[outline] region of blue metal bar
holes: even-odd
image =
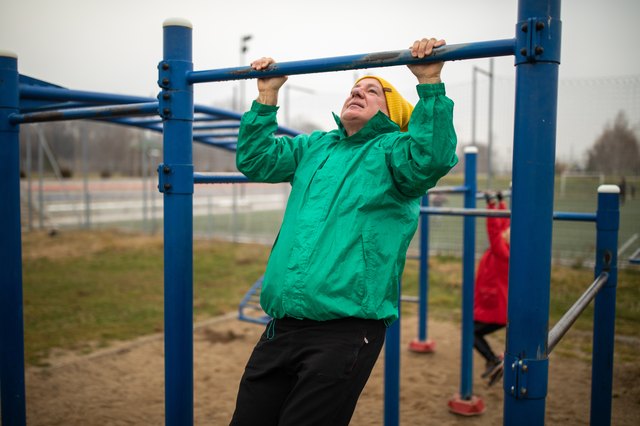
[[[194,130],[206,130],[227,129],[238,129],[239,127],[239,123],[225,123],[223,124],[198,125],[194,126]]]
[[[461,186],[444,186],[431,188],[428,192],[429,194],[442,193],[463,193],[467,191],[467,188],[463,185],[459,185]]]
[[[565,212],[553,212],[553,219],[560,221],[568,221],[591,222],[596,222],[596,217],[597,217],[595,213],[587,213]]]
[[[160,96],[162,113],[164,117],[163,163],[159,168],[161,182],[159,186],[164,193],[164,258],[165,360],[165,422],[167,426],[193,425],[193,215],[193,167],[192,148],[193,88],[186,81],[186,71],[192,69],[192,29],[184,21],[168,20],[164,24],[164,58],[159,67],[159,82],[163,90]]]
[[[98,106],[70,109],[56,110],[23,114],[13,114],[10,118],[12,123],[17,124],[71,120],[76,119],[89,119],[141,115],[158,115],[158,102],[149,102],[147,103],[142,103],[122,105]]]
[[[461,350],[461,366],[460,399],[469,400],[473,397],[473,343],[474,339],[473,332],[474,289],[475,273],[475,247],[476,225],[475,216],[465,216],[463,220],[463,276],[462,299],[462,327]],[[469,189],[464,195],[464,206],[468,209],[475,209],[477,188],[476,175],[477,147],[466,147],[465,152],[465,186]]]
[[[614,356],[615,318],[617,278],[617,267],[618,235],[620,218],[619,211],[619,188],[614,185],[601,185],[598,190],[598,206],[596,226],[597,230],[595,275],[597,276],[604,272],[608,273],[609,277],[606,284],[595,298],[594,316],[592,362],[592,378],[590,424],[608,426],[611,422],[612,381]]]
[[[22,114],[34,112],[40,112],[54,110],[61,110],[66,109],[79,108],[91,106],[99,106],[95,103],[71,102],[66,102],[45,104],[39,103],[30,105],[26,102],[20,105],[20,113]]]
[[[428,335],[428,326],[427,322],[428,318],[428,263],[429,241],[429,215],[421,215],[420,220],[420,246],[419,269],[419,304],[418,311],[419,315],[418,326],[418,340],[422,342],[426,342]],[[422,197],[422,207],[428,207],[430,198],[426,195]]]
[[[218,117],[218,119],[223,120],[235,120],[239,121],[243,114],[236,113],[213,107],[200,105],[195,105],[195,112],[198,113],[206,114]],[[282,126],[278,126],[276,133],[278,135],[284,135],[295,136],[301,133],[300,132],[290,128]]]
[[[400,411],[399,407],[400,401],[400,354],[401,332],[401,302],[399,299],[398,306],[398,320],[389,326],[386,333],[385,345],[384,372],[384,426],[398,426],[400,423]],[[401,282],[399,282],[398,294],[401,294]]]
[[[238,133],[239,132],[219,133],[212,133],[210,132],[206,133],[202,132],[198,132],[193,135],[203,138],[217,139],[226,138],[235,138],[237,141]]]
[[[422,214],[436,215],[453,216],[463,216],[486,217],[510,217],[512,213],[508,210],[496,210],[473,208],[474,209],[466,208],[458,208],[436,207],[421,207],[420,212]]]
[[[20,180],[19,127],[10,123],[10,116],[19,110],[17,58],[3,51],[0,55],[0,158],[2,162],[0,169],[0,192],[3,202],[0,212],[0,270],[3,276],[0,286],[0,406],[2,410],[0,424],[7,426],[24,426],[26,422],[26,408],[24,366],[24,342],[21,237],[20,196]]]
[[[420,212],[423,214],[437,215],[454,216],[469,216],[492,217],[511,217],[511,210],[474,209],[458,208],[432,207],[421,207]],[[596,213],[560,212],[553,212],[553,219],[560,221],[594,222],[596,222]]]
[[[547,51],[560,51],[560,0],[518,0],[518,20],[515,31],[522,47],[517,53],[516,62],[516,88],[513,163],[513,180],[508,315],[506,339],[504,390],[504,424],[511,426],[543,425],[545,421],[545,407],[548,377],[547,335],[548,331],[554,186],[554,175],[559,62],[555,59],[549,60],[540,55]]]
[[[135,127],[156,132],[162,132],[163,126],[161,121],[157,122],[150,120],[143,120],[137,121],[124,118],[114,118],[105,120],[110,123],[118,124],[123,125]]]
[[[193,121],[209,121],[230,120],[239,121],[243,114],[210,106],[196,105],[195,108],[195,112],[199,114],[206,114],[212,117],[198,117],[198,120]]]
[[[112,94],[96,92],[72,90],[64,88],[36,86],[20,84],[20,99],[62,101],[75,101],[90,102],[108,104],[120,104],[141,103],[154,102],[155,98]]]
[[[57,87],[38,86],[25,84],[20,84],[20,98],[32,100],[69,101],[111,105],[118,104],[130,104],[157,103],[156,99],[152,98],[133,96],[129,96],[105,93],[73,90]],[[241,114],[210,106],[195,105],[194,109],[195,113],[208,115],[210,117],[201,117],[193,121],[229,120],[240,120]],[[294,136],[300,132],[281,126],[278,129],[278,133]],[[66,104],[59,105],[60,109],[68,110],[72,107],[80,107],[87,104],[76,103],[72,104]],[[135,125],[142,128],[141,124],[127,121],[122,121],[121,123]],[[225,125],[231,128],[240,126],[237,122]],[[63,120],[74,118],[94,118],[90,116],[86,117],[72,117],[60,118]],[[150,124],[162,122],[160,120],[149,120]],[[155,128],[146,126],[144,127],[155,130]],[[47,106],[46,110],[52,109]]]
[[[214,70],[196,71],[189,73],[188,80],[190,84],[209,82],[259,78],[282,75],[294,75],[338,71],[385,67],[439,61],[448,61],[514,55],[515,39],[500,40],[448,45],[435,49],[432,56],[422,59],[412,57],[409,49],[393,51],[370,53],[318,59],[276,63],[264,71],[256,71],[249,67],[239,67]]]
[[[593,300],[604,285],[608,281],[609,275],[607,272],[602,272],[568,310],[549,332],[548,337],[548,353],[550,354],[558,343],[589,304]]]
[[[194,175],[194,184],[215,184],[220,183],[224,184],[229,183],[243,183],[250,182],[248,178],[244,175],[239,173],[205,173],[196,172]]]
[[[137,117],[133,119],[123,118],[118,121],[123,124],[141,127],[150,128],[157,128],[162,129],[162,119],[158,118],[139,118]]]
[[[211,146],[218,148],[225,149],[225,150],[235,152],[237,144],[236,141],[230,142],[213,142],[205,140],[203,140],[197,137],[194,137],[194,141],[195,140],[203,144]]]

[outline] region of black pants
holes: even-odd
[[[474,322],[474,346],[487,362],[494,362],[498,360],[498,356],[494,353],[489,344],[484,337],[486,335],[494,332],[505,327],[505,325],[475,321]]]
[[[378,357],[384,341],[386,328],[383,321],[349,318],[327,321],[300,320],[285,318],[271,321],[253,351],[240,383],[235,412],[230,424],[247,426],[328,425],[335,426],[348,425],[361,392],[367,381]]]

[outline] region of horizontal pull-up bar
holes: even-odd
[[[451,194],[456,193],[462,193],[468,190],[468,187],[463,185],[459,185],[461,186],[447,186],[435,187],[428,190],[428,194],[434,194],[447,193]]]
[[[14,114],[10,116],[10,122],[13,124],[43,122],[58,121],[77,119],[90,119],[105,118],[138,115],[158,115],[158,102],[149,102],[147,103],[141,103],[121,105],[116,105],[79,108],[64,110],[58,110],[20,114]]]
[[[458,186],[447,186],[435,187],[428,190],[428,195],[439,194],[451,194],[464,193],[470,189],[466,185],[460,185]],[[476,192],[476,198],[479,199],[484,198],[486,193],[484,192]],[[504,197],[508,197],[511,195],[510,191],[506,191],[502,193]]]
[[[434,207],[421,207],[420,213],[427,214],[453,216],[470,216],[493,217],[511,217],[511,210],[484,209],[458,208]]]
[[[293,75],[383,67],[442,61],[448,61],[513,55],[515,50],[515,39],[505,39],[499,40],[449,45],[436,48],[431,56],[421,59],[412,57],[409,49],[316,59],[277,63],[272,65],[267,70],[256,71],[249,67],[240,67],[200,71],[192,71],[187,73],[187,81],[192,84],[197,83],[234,80],[258,78],[286,75]]]
[[[574,221],[595,222],[598,216],[594,213],[586,213],[564,212],[554,212],[553,215],[554,220],[569,221]]]
[[[494,217],[511,217],[511,210],[481,209],[457,208],[435,207],[421,207],[420,212],[423,214],[427,214],[453,216],[471,216]],[[553,220],[596,222],[596,213],[590,213],[558,212],[553,212]]]
[[[602,272],[596,279],[578,299],[568,310],[552,329],[548,334],[547,345],[548,346],[547,353],[551,353],[554,348],[581,314],[591,301],[598,293],[607,281],[609,276],[608,272]]]
[[[194,175],[194,183],[197,184],[229,183],[245,183],[250,182],[248,178],[244,175],[239,173],[203,173],[196,172]]]

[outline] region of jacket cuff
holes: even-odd
[[[438,83],[436,84],[420,84],[416,85],[418,94],[421,98],[432,97],[446,94],[445,87],[445,83]]]
[[[278,111],[279,107],[278,106],[262,104],[254,100],[252,103],[250,111],[254,112],[261,115],[274,113]]]

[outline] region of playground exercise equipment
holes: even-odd
[[[238,319],[259,324],[267,324],[272,318],[264,313],[260,304],[260,296],[263,278],[262,275],[249,289],[239,304],[239,310]]]
[[[428,288],[428,215],[439,215],[460,216],[464,217],[462,305],[462,324],[460,390],[449,402],[449,409],[456,414],[468,416],[481,414],[484,410],[484,403],[481,397],[473,395],[473,301],[475,278],[475,217],[511,217],[511,210],[475,209],[476,193],[476,171],[477,149],[469,146],[465,151],[465,184],[459,187],[449,188],[446,192],[461,192],[465,194],[464,208],[428,207],[428,195],[423,198],[423,207],[421,208],[419,294],[419,336],[410,343],[410,351],[428,353],[435,349],[436,342],[427,338]],[[551,219],[565,221],[596,222],[597,228],[596,266],[595,273],[598,278],[585,292],[549,333],[547,350],[549,354],[560,339],[588,304],[606,284],[615,288],[618,274],[611,276],[609,271],[618,269],[610,250],[603,247],[608,244],[617,247],[619,188],[614,185],[601,185],[598,189],[598,209],[597,213],[553,212]],[[592,401],[592,418],[604,419],[610,417],[606,414],[610,407],[605,404],[606,396],[601,395],[598,381],[592,381],[592,393],[599,397]],[[596,351],[607,351],[602,348],[596,348],[594,342],[594,370],[607,370],[607,364],[596,366],[596,359],[607,359],[601,353],[596,355]],[[610,321],[615,317],[615,294],[614,303],[600,313]],[[595,332],[602,326],[594,321],[594,338],[603,339],[602,331]],[[517,382],[519,378],[505,377],[505,390],[508,383]],[[524,384],[525,393],[540,393],[540,390],[534,391]],[[509,392],[519,388],[511,383],[508,387]],[[601,379],[607,384],[611,379],[606,377]],[[524,360],[522,365],[530,366]],[[608,240],[615,237],[615,241]]]
[[[0,264],[6,275],[0,282],[0,387],[3,425],[24,425],[26,421],[22,305],[22,292],[19,164],[19,125],[32,123],[79,119],[92,119],[159,132],[163,132],[163,120],[157,117],[159,102],[151,98],[72,90],[55,85],[17,73],[17,57],[9,52],[0,51],[0,158],[6,165],[0,174],[3,180],[0,188],[6,195],[7,208],[0,209],[0,217],[4,225],[0,227]],[[208,106],[193,105],[194,125],[193,141],[218,148],[234,151],[238,134],[229,131],[239,127],[240,114]],[[279,126],[277,133],[295,136],[298,132]],[[196,182],[199,178],[197,172],[193,177]]]
[[[89,93],[80,106],[74,98],[50,99],[62,102],[46,111],[32,112],[21,103],[29,92],[21,86],[16,55],[0,51],[0,160],[0,191],[5,202],[0,215],[0,268],[4,276],[0,288],[0,384],[3,426],[22,426],[26,423],[22,294],[19,159],[19,125],[40,121],[75,119],[107,119],[147,129],[163,128],[163,163],[158,166],[160,192],[164,193],[165,407],[166,425],[193,425],[193,246],[192,187],[206,178],[193,172],[192,141],[197,140],[227,149],[234,149],[233,138],[198,136],[201,113],[193,102],[193,85],[203,82],[393,66],[434,61],[446,61],[512,55],[515,60],[516,85],[514,138],[510,289],[505,365],[515,365],[513,373],[505,376],[504,425],[544,425],[548,366],[547,328],[549,305],[557,95],[561,37],[560,0],[519,0],[515,36],[511,39],[451,45],[436,49],[435,55],[420,60],[409,57],[406,50],[283,63],[259,73],[245,67],[211,71],[193,71],[191,23],[180,19],[170,19],[164,22],[163,58],[158,65],[158,83],[161,89],[158,100],[107,98]],[[597,274],[608,268],[609,278],[596,297],[591,424],[610,424],[616,277],[618,208],[611,200],[617,198],[613,192],[599,192],[604,207],[598,210],[598,229]],[[384,421],[386,425],[398,425],[399,407],[394,403],[399,391],[399,376],[396,371],[385,369],[386,387]],[[397,321],[388,331],[386,356],[399,361],[399,325]],[[138,120],[130,116],[159,114],[162,119]],[[465,295],[462,301],[466,307],[472,301]],[[474,222],[470,215],[463,219]],[[42,89],[31,87],[32,93]]]

